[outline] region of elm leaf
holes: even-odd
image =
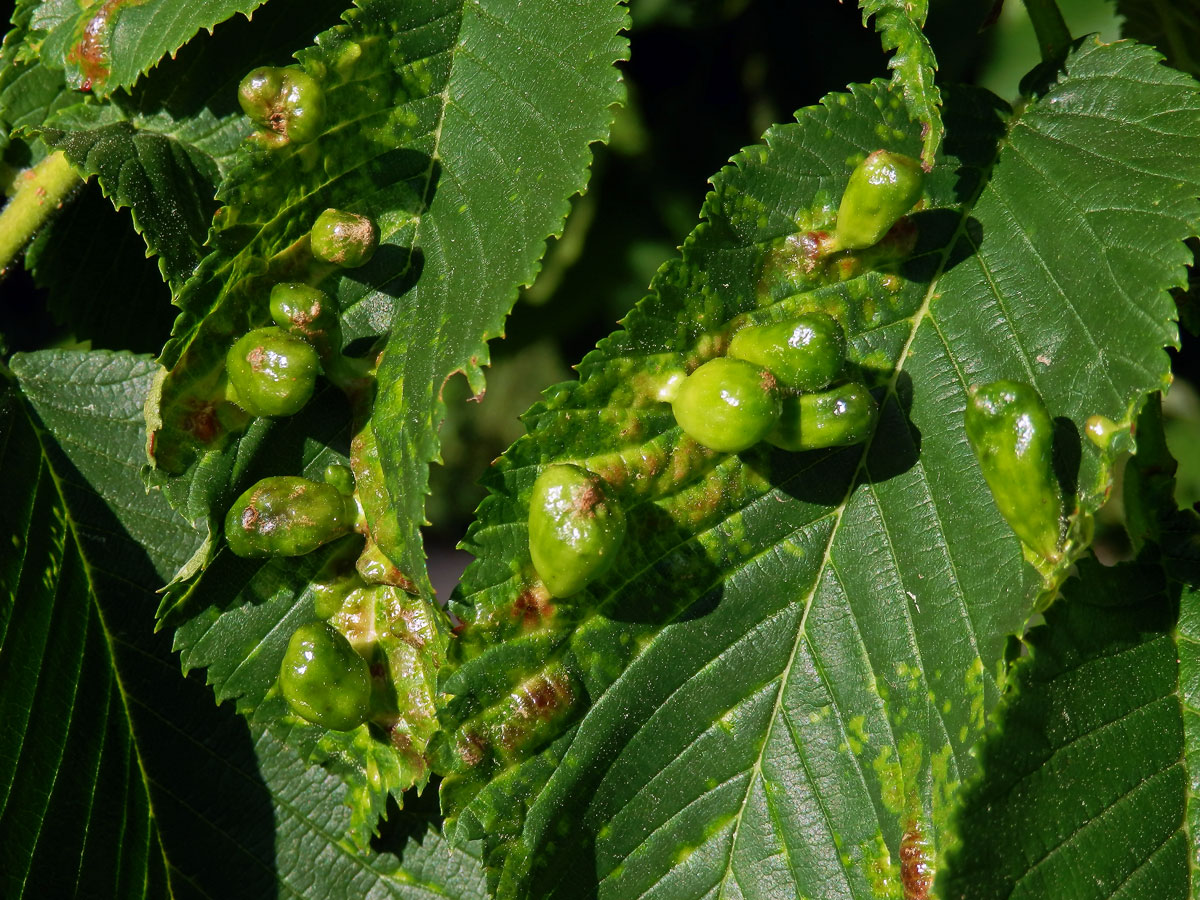
[[[1080,440],[1087,418],[1100,413],[1128,430],[1147,393],[1170,380],[1166,348],[1178,341],[1170,289],[1184,284],[1200,194],[1200,93],[1145,46],[1079,41],[1054,83],[1016,110],[983,91],[947,91],[945,143],[927,180],[925,202],[896,233],[868,252],[817,255],[853,165],[879,146],[916,156],[923,137],[891,86],[878,82],[804,110],[716,175],[698,227],[652,282],[652,292],[579,367],[580,382],[555,387],[525,417],[529,432],[495,466],[467,546],[476,556],[450,606],[465,624],[441,683],[449,698],[435,752],[450,837],[483,840],[490,882],[502,897],[550,896],[579,868],[595,872],[605,897],[806,896],[849,898],[926,896],[939,854],[952,842],[960,786],[978,771],[972,751],[1001,695],[1008,641],[1056,591],[1068,571],[1035,572],[997,509],[964,434],[963,415],[969,386],[1008,377],[1035,385],[1057,422],[1056,445],[1073,520],[1065,553],[1072,561],[1087,549],[1088,517],[1105,500],[1120,440],[1101,447]],[[849,377],[864,379],[881,405],[879,421],[864,445],[792,454],[761,446],[737,455],[712,453],[682,435],[662,394],[671,379],[724,352],[735,329],[815,310],[835,315],[848,332]],[[576,596],[552,599],[532,567],[526,545],[529,492],[540,470],[552,463],[575,463],[601,476],[625,506],[628,538],[609,570]]]

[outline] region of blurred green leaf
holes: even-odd
[[[1116,0],[1116,10],[1124,19],[1122,34],[1155,47],[1166,57],[1168,64],[1196,76],[1200,76],[1200,0]]]

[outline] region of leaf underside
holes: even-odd
[[[156,352],[169,332],[173,318],[169,292],[154,262],[145,257],[145,244],[132,227],[127,214],[115,211],[96,185],[87,185],[68,207],[36,235],[25,252],[25,264],[39,286],[47,289],[47,306],[59,321],[68,327],[76,340],[90,340],[92,348],[122,349],[143,353]],[[98,284],[121,284],[119,315],[114,315],[112,297],[95,289]],[[60,264],[66,258],[73,260],[70,266]]]
[[[122,598],[129,590],[129,576],[155,576],[144,551],[123,534],[108,532],[112,514],[61,459],[51,459],[13,382],[6,378],[0,396],[0,451],[6,475],[0,498],[0,533],[7,548],[0,572],[0,705],[6,725],[0,738],[0,833],[5,861],[0,867],[0,893],[10,897],[70,895],[81,878],[92,873],[130,898],[162,893],[167,879],[166,863],[151,813],[147,786],[138,774],[138,759],[127,706],[116,669],[116,652],[99,598]],[[95,435],[76,435],[107,478],[121,479],[121,470],[103,459],[104,439],[131,423],[101,425]],[[185,530],[170,523],[167,530],[186,542]],[[120,376],[128,374],[128,358],[115,364]]]
[[[580,383],[557,387],[525,417],[530,432],[496,466],[467,547],[477,556],[451,606],[467,626],[442,689],[451,695],[437,764],[447,773],[441,793],[453,839],[484,838],[490,877],[502,896],[572,895],[571,870],[594,871],[602,896],[919,896],[936,855],[951,836],[949,817],[958,785],[977,768],[970,751],[998,699],[1006,638],[1022,629],[1040,586],[992,501],[961,428],[968,385],[1009,377],[1034,384],[1054,415],[1071,420],[1060,450],[1078,460],[1077,507],[1095,511],[1106,493],[1111,455],[1079,442],[1080,424],[1095,412],[1128,424],[1143,395],[1167,382],[1166,346],[1177,341],[1168,289],[1183,282],[1200,190],[1200,169],[1189,149],[1200,129],[1196,88],[1143,47],[1082,42],[1055,84],[1017,115],[990,94],[954,91],[947,100],[947,138],[913,221],[920,235],[911,256],[896,260],[877,250],[806,268],[800,235],[830,225],[851,167],[878,146],[916,155],[922,143],[899,98],[881,83],[826,99],[739,156],[715,178],[699,227],[653,282],[654,293],[580,367]],[[873,387],[883,413],[866,445],[835,452],[713,454],[682,436],[657,392],[668,375],[721,353],[733,328],[815,309],[831,311],[847,327],[853,368]],[[612,569],[579,595],[558,601],[547,596],[529,562],[525,523],[530,486],[544,464],[571,460],[603,475],[626,504],[629,535]]]

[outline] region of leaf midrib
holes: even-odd
[[[806,623],[825,571],[831,565],[832,549],[850,499],[858,485],[879,428],[878,421],[862,447],[858,461],[847,490],[839,504],[812,587],[803,602],[805,607],[797,628],[797,636],[779,682],[776,700],[766,733],[751,770],[742,804],[735,815],[736,823],[734,833],[730,842],[726,869],[720,880],[719,900],[726,896],[725,887],[731,880],[736,881],[733,870],[740,830],[746,808],[755,785],[762,778],[762,763],[777,722],[791,671],[806,635]],[[1006,131],[997,142],[995,151],[987,166],[981,168],[981,177],[972,196],[962,203],[959,223],[941,253],[942,259],[926,290],[921,306],[910,318],[912,323],[908,338],[902,348],[880,405],[881,410],[897,398],[897,386],[920,326],[927,317],[933,322],[930,309],[951,253],[967,233],[967,224],[970,215],[990,181],[990,174],[1007,142],[1007,137],[1019,121],[1019,114],[1014,114],[1008,121]],[[895,744],[894,734],[889,727],[893,748]],[[924,667],[920,667],[921,677],[925,679]]]

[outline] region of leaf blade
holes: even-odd
[[[945,133],[940,110],[941,94],[935,82],[937,63],[931,46],[923,30],[929,7],[928,0],[860,0],[864,22],[873,17],[885,51],[895,51],[888,65],[893,71],[893,83],[900,87],[914,117],[923,124],[921,158],[927,169],[933,165],[936,153]]]
[[[305,40],[336,12],[333,2],[307,4],[300,15],[276,8],[263,9],[254,21],[233,21],[185,47],[176,58],[163,62],[132,96],[117,95],[102,103],[91,99],[57,111],[25,129],[65,153],[80,175],[95,178],[116,209],[130,208],[136,231],[144,237],[148,254],[159,256],[159,269],[175,295],[209,251],[206,245],[219,185],[235,163],[238,149],[250,130],[235,100],[237,84],[247,67],[277,58],[276,42],[288,47]],[[155,14],[162,5],[157,2],[127,11]],[[40,64],[34,72],[52,71]]]
[[[1184,280],[1187,237],[1195,227],[1194,187],[1171,192],[1192,114],[1146,115],[1146,109],[1195,109],[1194,88],[1142,49],[1083,43],[1057,87],[1017,116],[982,94],[952,95],[945,161],[931,172],[917,247],[905,264],[815,281],[804,272],[803,234],[826,227],[850,166],[888,133],[905,153],[921,140],[878,84],[805,111],[716,177],[702,224],[652,284],[655,291],[580,367],[582,383],[555,388],[527,417],[530,434],[507,451],[467,543],[480,559],[468,571],[455,612],[466,624],[456,668],[446,675],[448,733],[438,759],[452,836],[506,835],[487,842],[489,873],[501,896],[544,895],[567,887],[555,878],[566,863],[594,865],[609,895],[801,894],[858,897],[914,892],[952,829],[948,818],[959,783],[975,769],[969,751],[998,699],[1006,636],[1020,630],[1040,588],[984,485],[961,425],[969,384],[1010,376],[1034,381],[1054,412],[1080,422],[1096,411],[1127,422],[1144,392],[1162,385],[1169,367],[1161,347],[1176,340],[1167,289]],[[867,448],[799,455],[758,452],[722,459],[681,438],[656,392],[667,377],[721,353],[733,327],[817,308],[835,313],[847,328],[855,370],[877,383],[883,414]],[[541,465],[571,461],[602,474],[626,501],[630,537],[612,572],[576,598],[552,601],[540,588],[522,547],[529,486]],[[1043,174],[1070,166],[1073,153],[1089,159],[1069,186],[1083,224],[1124,209],[1123,239],[1094,227],[1094,246],[1030,224],[1067,221],[1061,208],[1009,229],[1010,208],[1037,211],[1019,176],[1032,157]],[[555,667],[565,668],[576,692],[547,740],[514,750],[506,727],[531,713],[509,701]],[[1133,190],[1111,195],[1079,127],[1112,132],[1085,113],[1104,107],[1126,125],[1108,147]],[[1080,447],[1079,505],[1093,511],[1103,498],[1111,455]],[[726,742],[727,717],[768,724],[743,745]],[[657,777],[673,759],[704,743],[679,773],[680,788]],[[1074,136],[1059,158],[1040,154],[1046,131]],[[1095,347],[1131,346],[1140,352],[1097,363]],[[1153,233],[1146,264],[1119,244],[1137,241]],[[1169,232],[1156,232],[1159,197],[1171,211]],[[1153,163],[1142,157],[1129,129],[1147,135]],[[1048,268],[1064,276],[1027,289]],[[1067,341],[1077,328],[1092,341]]]
[[[54,60],[65,71],[70,88],[91,92],[99,97],[107,96],[119,88],[127,88],[167,56],[174,57],[181,47],[202,30],[212,31],[217,25],[240,13],[248,18],[264,0],[220,0],[216,3],[192,4],[175,0],[116,0],[81,10],[72,10],[55,23],[57,38],[54,42],[62,55]]]
[[[1194,843],[1196,812],[1190,772],[1197,746],[1186,725],[1196,689],[1187,673],[1195,660],[1192,637],[1196,601],[1193,545],[1198,523],[1193,512],[1179,512],[1172,497],[1175,463],[1166,448],[1158,395],[1148,401],[1137,422],[1138,451],[1126,467],[1125,494],[1139,557],[1110,568],[1086,558],[1064,592],[1064,598],[1024,640],[1030,652],[1015,663],[1010,685],[982,748],[980,774],[965,793],[958,829],[962,839],[948,853],[947,870],[938,885],[945,896],[958,898],[1047,893],[1094,897],[1191,896],[1190,848]]]
[[[167,633],[154,633],[155,590],[190,552],[196,538],[158,495],[144,495],[139,472],[142,449],[141,406],[155,372],[153,361],[124,354],[47,351],[15,357],[14,366],[39,426],[67,504],[94,590],[76,597],[92,607],[89,616],[58,615],[54,651],[37,661],[44,678],[75,677],[81,695],[110,696],[109,713],[103,703],[76,704],[79,713],[66,726],[61,710],[46,709],[31,718],[44,727],[69,729],[58,778],[48,793],[49,815],[40,830],[53,837],[38,854],[28,854],[18,822],[36,822],[39,804],[0,802],[0,829],[7,837],[1,882],[12,897],[71,895],[79,890],[102,897],[271,895],[277,892],[311,899],[344,897],[349,885],[360,894],[405,898],[447,896],[475,900],[484,896],[476,850],[450,850],[440,841],[427,813],[411,815],[378,853],[354,854],[340,843],[350,817],[346,788],[325,770],[307,765],[297,751],[225,707],[214,707],[211,691],[197,678],[182,678]],[[45,618],[50,608],[19,599],[15,607],[0,606],[0,666],[10,673],[14,617]],[[4,678],[0,706],[24,708],[19,679]],[[30,445],[8,431],[2,449],[7,472],[20,477],[13,449]],[[30,491],[33,480],[13,478],[0,487],[7,501]],[[2,741],[34,734],[13,714]],[[12,755],[6,753],[0,765],[1,794],[9,797]],[[15,564],[7,554],[0,565],[0,582],[8,587]],[[43,781],[17,777],[19,789],[36,793]],[[7,539],[8,513],[38,506],[6,503],[3,521]],[[34,657],[40,648],[33,628],[23,630]],[[92,643],[79,655],[77,635]],[[3,418],[23,428],[23,414]],[[56,589],[63,596],[70,586],[61,578]],[[40,776],[54,761],[39,761]]]

